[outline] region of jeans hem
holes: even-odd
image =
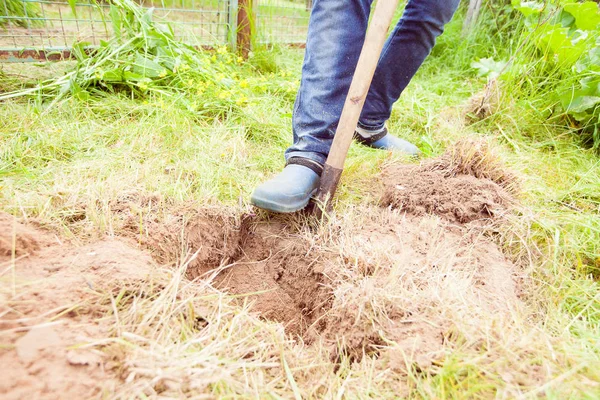
[[[357,125],[361,128],[370,131],[378,131],[385,127],[385,122],[378,124],[372,125],[374,124],[370,124],[362,123],[360,120]]]
[[[322,165],[324,165],[327,157],[319,153],[311,152],[296,151],[292,151],[285,154],[286,163],[290,158],[295,157],[297,157],[306,158],[316,162]]]

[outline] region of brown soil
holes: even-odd
[[[122,220],[119,230],[123,235],[136,241],[150,252],[160,265],[170,263],[176,264],[186,261],[188,265],[189,276],[193,278],[197,275],[196,270],[203,270],[207,265],[212,268],[234,257],[238,251],[240,232],[235,218],[222,209],[185,205],[173,206],[162,203],[161,199],[154,196],[134,197],[118,201],[112,206],[112,211]],[[161,208],[168,207],[170,213],[161,215]]]
[[[240,249],[236,258],[232,263],[217,271],[206,266],[201,270],[194,271],[195,275],[208,279],[212,279],[216,287],[237,294],[253,294],[248,299],[255,302],[254,309],[264,317],[284,323],[288,332],[302,335],[310,325],[330,307],[331,290],[327,286],[326,272],[332,261],[333,255],[322,250],[311,250],[310,241],[294,233],[285,223],[271,222],[245,222],[248,226],[240,241]]]
[[[407,166],[398,166],[389,169],[385,175],[386,191],[381,201],[383,206],[390,206],[415,215],[436,214],[450,221],[463,224],[475,221],[488,220],[499,217],[505,211],[509,198],[504,190],[492,181],[485,179],[479,179],[470,175],[460,175],[452,177],[446,177],[443,171],[428,170],[421,167]]]
[[[105,240],[79,248],[62,243],[48,233],[16,222],[13,217],[0,213],[0,241],[1,245],[0,264],[4,272],[0,279],[0,326],[1,336],[0,364],[11,368],[4,368],[0,378],[0,397],[7,399],[36,398],[88,398],[98,394],[102,389],[109,390],[118,382],[114,373],[107,368],[105,354],[88,345],[98,339],[110,336],[112,321],[97,318],[104,315],[106,306],[101,304],[107,294],[145,281],[155,264],[149,255],[122,241]],[[16,233],[16,259],[11,256],[13,229]]]
[[[4,269],[15,263],[15,279],[5,270],[0,301],[3,349],[0,353],[0,364],[15,366],[3,374],[0,384],[2,397],[84,398],[115,387],[123,375],[112,371],[107,357],[98,346],[84,346],[97,338],[110,337],[113,327],[106,295],[147,281],[155,264],[186,264],[188,278],[208,281],[217,288],[239,296],[240,302],[252,302],[252,309],[264,318],[281,322],[290,334],[326,348],[334,361],[345,355],[352,361],[373,354],[384,367],[400,371],[424,370],[443,357],[447,347],[452,345],[457,326],[468,342],[476,343],[486,325],[504,323],[518,304],[516,270],[480,227],[495,223],[508,212],[511,201],[507,176],[481,160],[488,159],[478,153],[467,161],[450,156],[419,166],[392,166],[385,171],[385,189],[380,206],[364,205],[333,222],[324,230],[302,215],[284,216],[244,215],[241,219],[216,208],[182,206],[174,207],[153,196],[129,196],[110,205],[124,239],[107,239],[81,247],[61,243],[57,238],[36,228],[15,223],[12,217],[0,214],[0,263]]]
[[[454,320],[448,318],[447,306],[457,302],[458,309],[468,306],[479,308],[479,313],[471,311],[456,318],[478,327],[481,314],[503,317],[517,302],[514,269],[494,243],[473,228],[494,224],[509,211],[514,179],[499,166],[487,147],[479,143],[463,142],[457,154],[450,152],[439,159],[417,166],[391,166],[384,171],[385,192],[380,203],[402,213],[366,206],[360,213],[370,216],[362,221],[358,213],[351,224],[332,228],[337,233],[326,243],[315,239],[317,232],[310,230],[303,216],[265,218],[246,216],[239,221],[214,210],[181,209],[177,214],[144,222],[145,239],[141,243],[153,250],[161,262],[174,255],[162,248],[187,248],[186,255],[195,254],[189,263],[188,274],[189,278],[209,280],[216,288],[241,296],[242,302],[253,301],[253,309],[263,317],[283,323],[289,333],[302,336],[309,344],[321,340],[335,359],[342,353],[359,360],[363,354],[379,354],[390,346],[423,367],[440,355]],[[378,292],[391,293],[396,291],[399,298],[412,298],[411,303],[379,301],[387,304],[377,310],[369,310]],[[342,249],[340,244],[350,240],[355,244],[351,248]],[[402,286],[411,281],[411,288]],[[140,229],[132,225],[132,232]]]
[[[475,221],[485,224],[501,217],[509,211],[513,202],[511,194],[518,191],[518,184],[515,177],[502,166],[498,158],[485,142],[469,140],[464,140],[459,142],[441,157],[428,161],[417,166],[405,165],[391,165],[384,173],[383,179],[385,190],[381,200],[382,206],[389,206],[416,215],[434,214],[455,223],[464,224]]]
[[[0,212],[0,262],[5,261],[13,256],[20,257],[32,254],[49,244],[50,238],[48,234],[42,234],[34,228],[18,223],[13,216]]]

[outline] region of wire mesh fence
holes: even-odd
[[[258,0],[255,6],[255,11],[257,22],[257,38],[260,42],[267,43],[285,42],[286,43],[305,43],[312,0]]]
[[[0,0],[0,50],[56,50],[68,48],[77,42],[86,42],[93,46],[110,38],[113,32],[108,15],[110,8],[110,0]],[[155,21],[170,24],[177,38],[191,44],[216,45],[231,43],[235,40],[237,25],[238,0],[137,0],[138,5],[151,10]],[[256,38],[257,43],[302,43],[305,39],[312,0],[255,0],[252,5]]]

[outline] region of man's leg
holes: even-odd
[[[364,39],[372,0],[315,0],[311,17],[301,83],[293,114],[294,143],[286,152],[287,165],[283,172],[257,188],[252,195],[253,204],[276,212],[294,212],[304,207],[318,187],[320,175],[328,154]],[[386,43],[357,129],[364,144],[379,148],[396,149],[415,155],[419,150],[410,143],[386,134],[384,125],[390,115],[392,106],[431,50],[437,37],[456,10],[459,0],[409,0],[403,17]]]
[[[287,164],[283,171],[274,178],[257,187],[253,193],[251,201],[256,206],[277,212],[293,212],[305,207],[318,187],[321,173],[332,143],[337,125],[360,53],[365,36],[372,0],[315,0],[310,18],[305,56],[302,71],[302,78],[293,113],[293,144],[285,153]]]
[[[310,19],[301,83],[294,107],[293,118],[293,145],[285,152],[288,163],[295,157],[307,158],[320,164],[324,164],[329,151],[365,37],[372,0],[315,0]]]
[[[359,122],[358,132],[363,137],[358,140],[370,146],[384,148],[406,148],[406,142],[387,134],[385,123],[390,117],[393,105],[398,99],[433,47],[436,39],[443,31],[444,27],[451,19],[459,4],[459,0],[408,0],[403,16],[388,39],[383,49]]]

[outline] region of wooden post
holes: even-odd
[[[310,12],[312,9],[313,0],[305,0],[305,8],[307,12]]]
[[[482,3],[482,0],[470,0],[468,9],[466,17],[463,26],[462,34],[465,36],[469,34],[477,21],[480,11]]]
[[[244,59],[247,58],[252,46],[252,34],[254,21],[253,4],[253,0],[238,0],[237,32],[236,41],[238,50]]]

